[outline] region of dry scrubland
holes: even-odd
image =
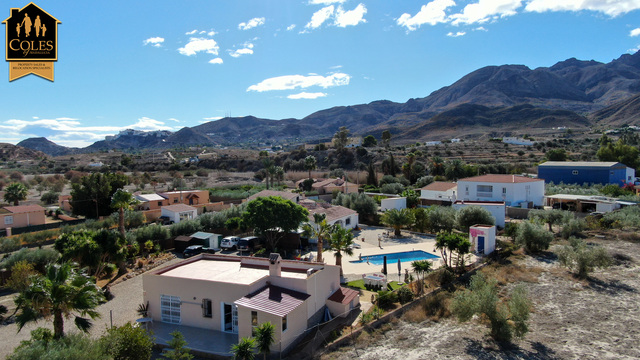
[[[361,334],[356,343],[333,352],[322,355],[320,359],[401,359],[405,360],[422,359],[639,359],[640,353],[640,243],[637,239],[628,241],[619,238],[637,238],[631,234],[621,233],[617,234],[607,233],[605,239],[592,237],[586,240],[603,245],[614,257],[614,265],[608,269],[594,272],[587,280],[579,280],[558,264],[557,258],[553,252],[555,245],[544,256],[532,257],[517,253],[509,258],[510,264],[485,268],[486,273],[497,278],[504,292],[520,281],[525,284],[534,305],[530,320],[530,331],[523,339],[517,340],[510,346],[499,345],[488,336],[488,328],[478,319],[462,324],[452,317],[427,318],[421,308],[408,312],[400,319],[379,329]]]

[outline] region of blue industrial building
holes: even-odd
[[[621,163],[615,162],[582,162],[560,161],[548,161],[538,166],[538,178],[544,179],[545,183],[553,182],[555,184],[561,183],[570,184],[604,184],[615,184],[622,186],[627,183],[635,183],[635,170]]]

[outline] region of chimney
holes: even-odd
[[[271,253],[269,257],[269,273],[270,277],[280,277],[281,275],[281,259],[282,261],[280,254],[276,253]]]

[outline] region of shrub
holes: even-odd
[[[159,241],[168,239],[170,236],[170,231],[165,227],[161,225],[157,224],[153,224],[136,229],[133,233],[135,241],[140,244],[144,244],[145,242],[150,240],[154,242],[154,243],[158,243]]]
[[[437,321],[443,318],[449,317],[451,313],[449,309],[449,304],[453,295],[447,291],[441,291],[434,294],[432,294],[426,297],[422,306],[425,315],[431,318],[431,320]]]
[[[56,203],[58,200],[59,193],[53,191],[49,191],[42,195],[40,200],[46,204],[48,205]]]
[[[434,177],[432,176],[425,176],[418,178],[415,185],[417,189],[418,188],[421,188],[426,186],[434,182]]]
[[[195,220],[185,220],[175,224],[171,225],[170,230],[172,236],[187,235],[192,234],[201,230],[201,225],[199,221],[194,219]]]
[[[595,268],[607,268],[612,264],[613,260],[607,251],[602,247],[594,245],[588,245],[582,240],[575,238],[569,238],[570,245],[562,247],[558,252],[558,257],[561,264],[571,270],[580,278],[586,278]]]
[[[358,212],[360,216],[375,215],[377,212],[378,207],[374,199],[368,196],[363,193],[351,193],[346,195],[341,192],[331,203],[335,205],[340,205],[349,208]]]
[[[380,189],[381,193],[388,194],[399,194],[403,192],[404,191],[404,187],[402,184],[398,183],[389,183],[381,186],[380,185]]]
[[[87,336],[79,334],[71,334],[57,340],[53,340],[48,338],[38,339],[34,338],[34,330],[31,340],[22,342],[7,359],[12,360],[28,360],[37,359],[60,360],[74,359],[79,360],[104,360],[111,359],[103,347],[98,340],[94,340]]]
[[[395,292],[383,290],[384,291],[379,291],[378,294],[376,304],[379,308],[387,310],[388,309],[390,309],[394,307],[394,303],[398,303],[398,296]]]
[[[0,238],[0,253],[3,253],[15,251],[19,249],[20,249],[21,245],[20,239],[17,237],[13,237],[9,238]]]
[[[564,239],[568,239],[572,236],[576,236],[581,234],[585,227],[586,222],[582,219],[571,219],[564,225],[561,231],[561,234]]]
[[[523,286],[519,285],[513,289],[510,300],[506,302],[501,300],[498,295],[498,287],[495,279],[487,279],[479,273],[472,276],[469,289],[457,291],[450,307],[453,314],[462,322],[468,321],[476,314],[485,316],[489,321],[491,330],[490,334],[497,341],[509,342],[514,334],[517,337],[523,337],[528,331],[527,321],[529,317],[531,303]]]
[[[0,268],[11,269],[17,263],[21,261],[25,261],[33,266],[36,271],[43,273],[47,265],[56,261],[60,255],[56,250],[49,248],[35,249],[31,250],[26,248],[12,254],[0,262]]]
[[[640,227],[640,208],[635,206],[631,207],[631,206],[616,211],[605,214],[601,220],[601,225],[606,228],[636,229]]]
[[[108,278],[112,277],[115,272],[117,271],[117,267],[115,264],[109,263],[110,264],[106,264],[103,271],[104,275]]]
[[[428,214],[429,216],[429,228],[432,233],[437,233],[443,231],[447,232],[451,232],[455,224],[455,211],[452,207],[436,206],[432,206]]]
[[[150,359],[152,354],[153,340],[144,328],[132,326],[130,322],[120,327],[114,327],[107,330],[107,334],[100,339],[107,353],[111,355],[114,360],[146,360]]]
[[[548,249],[553,239],[553,234],[543,228],[542,226],[534,224],[528,221],[523,221],[518,227],[516,238],[516,244],[524,248],[528,253],[537,253]]]
[[[414,296],[413,292],[406,286],[404,286],[399,289],[398,288],[397,294],[398,300],[400,304],[404,304],[409,302],[413,300]]]

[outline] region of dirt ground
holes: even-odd
[[[434,322],[427,320],[420,323],[412,323],[401,320],[389,327],[388,331],[378,331],[361,337],[357,343],[323,355],[323,359],[425,359],[640,359],[640,243],[623,241],[591,238],[587,240],[599,243],[606,247],[616,260],[611,268],[593,273],[588,280],[578,280],[559,265],[556,257],[552,253],[545,257],[524,257],[518,261],[528,274],[538,274],[525,284],[534,305],[530,320],[530,332],[522,339],[507,347],[498,345],[488,335],[488,328],[475,319],[462,325],[452,318]]]

